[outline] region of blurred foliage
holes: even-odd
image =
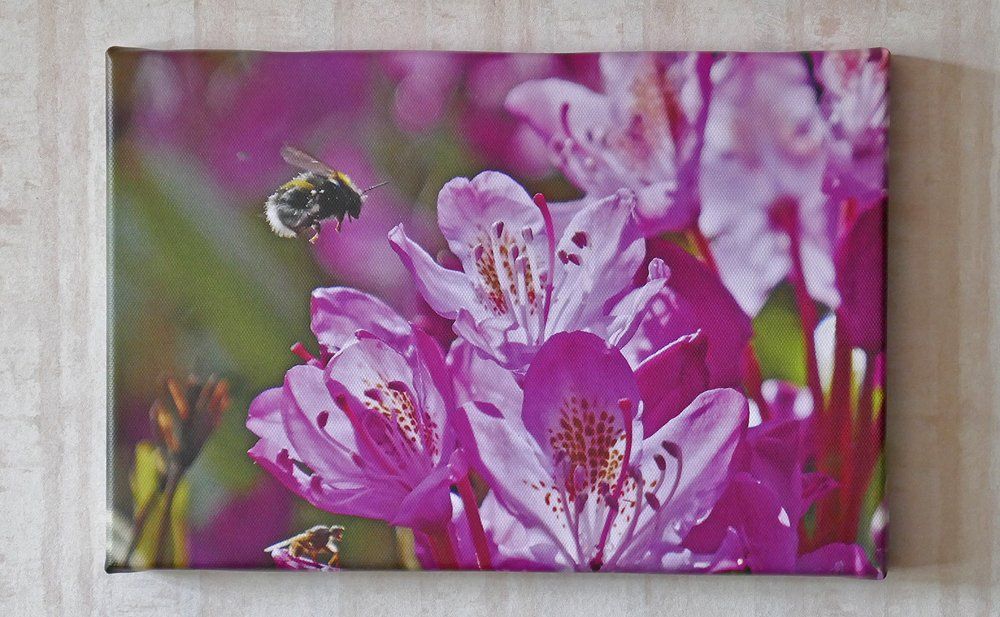
[[[752,344],[757,354],[764,379],[778,379],[801,385],[806,385],[805,345],[801,321],[796,306],[793,288],[789,283],[783,283],[774,290],[761,310],[753,321],[753,333]],[[826,312],[822,305],[816,304],[820,321]]]
[[[143,441],[136,446],[134,470],[129,481],[136,513],[144,513],[144,521],[136,547],[132,563],[142,564],[146,567],[163,567],[168,563],[174,567],[184,567],[188,564],[186,522],[190,499],[190,487],[187,480],[181,480],[175,489],[168,494],[160,490],[165,464],[155,446],[148,442]],[[159,561],[169,556],[169,561]]]

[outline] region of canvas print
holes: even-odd
[[[167,52],[115,48],[108,52],[109,308],[108,569],[201,568],[484,570],[842,575],[880,579],[886,572],[883,435],[885,411],[885,250],[888,52],[515,54],[434,52]]]

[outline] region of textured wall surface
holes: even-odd
[[[546,615],[736,615],[1000,615],[1000,265],[1000,0],[859,0],[806,3],[771,0],[448,1],[366,0],[321,1],[113,0],[0,1],[0,360],[0,615],[373,615],[377,614]],[[890,571],[884,583],[808,578],[379,573],[320,576],[279,573],[181,572],[107,576],[102,570],[105,529],[105,300],[104,51],[109,45],[279,49],[407,48],[552,51],[664,49],[800,49],[886,46],[895,54],[892,66],[888,443],[891,534]]]

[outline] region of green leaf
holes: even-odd
[[[752,344],[757,354],[763,379],[779,379],[802,385],[806,384],[805,346],[802,329],[791,286],[784,284],[775,289],[753,321],[753,332]]]
[[[130,479],[136,517],[135,524],[139,523],[140,518],[144,518],[142,529],[135,529],[134,533],[141,533],[133,559],[137,567],[148,568],[164,564],[156,564],[157,545],[162,534],[167,544],[164,554],[171,557],[170,566],[180,568],[188,564],[187,545],[186,514],[188,509],[190,488],[187,480],[180,480],[172,496],[164,495],[164,461],[153,444],[145,440],[136,445],[135,463]],[[164,524],[169,526],[167,530],[163,530]],[[168,500],[170,508],[168,516]]]

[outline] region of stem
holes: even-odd
[[[468,473],[457,484],[469,525],[480,569],[487,570],[492,570],[489,542],[486,536],[475,495],[469,479]]]
[[[456,570],[459,568],[457,559],[451,539],[446,530],[443,528],[431,533],[427,534],[428,540],[433,557],[439,569],[452,570]]]
[[[133,529],[133,534],[125,555],[124,564],[128,565],[141,540],[147,521],[149,515],[153,509],[153,504],[157,502],[159,498],[154,491],[143,505],[135,519]]]
[[[804,337],[807,375],[807,383],[813,399],[813,410],[822,409],[824,402],[822,387],[819,376],[815,344],[815,332],[818,319],[815,305],[808,291],[802,259],[800,231],[798,217],[798,203],[787,203],[774,205],[776,223],[783,227],[790,240],[789,250],[792,263],[790,278],[792,282]]]
[[[843,520],[844,512],[842,505],[849,487],[843,480],[842,469],[851,457],[846,455],[851,451],[851,429],[853,425],[851,400],[852,368],[852,348],[847,338],[842,315],[837,316],[835,335],[834,364],[829,401],[826,407],[815,409],[819,438],[814,448],[817,469],[832,479],[841,478],[834,493],[823,498],[817,506],[816,536],[811,545],[813,549],[836,540]]]
[[[872,416],[873,409],[874,377],[877,369],[875,365],[877,359],[871,354],[867,354],[865,372],[858,398],[856,421],[855,442],[856,458],[844,473],[845,480],[849,483],[847,493],[844,497],[844,512],[842,524],[842,536],[846,539],[856,537],[864,495],[867,489],[867,484],[877,458],[878,450],[876,446],[881,419],[877,421]]]
[[[153,563],[155,567],[163,566],[165,562],[167,543],[167,533],[172,526],[171,514],[174,497],[178,483],[177,474],[171,474],[168,478],[166,487],[163,496],[164,508],[163,517],[159,529],[157,530],[156,547]],[[172,549],[171,554],[172,559],[174,555]]]

